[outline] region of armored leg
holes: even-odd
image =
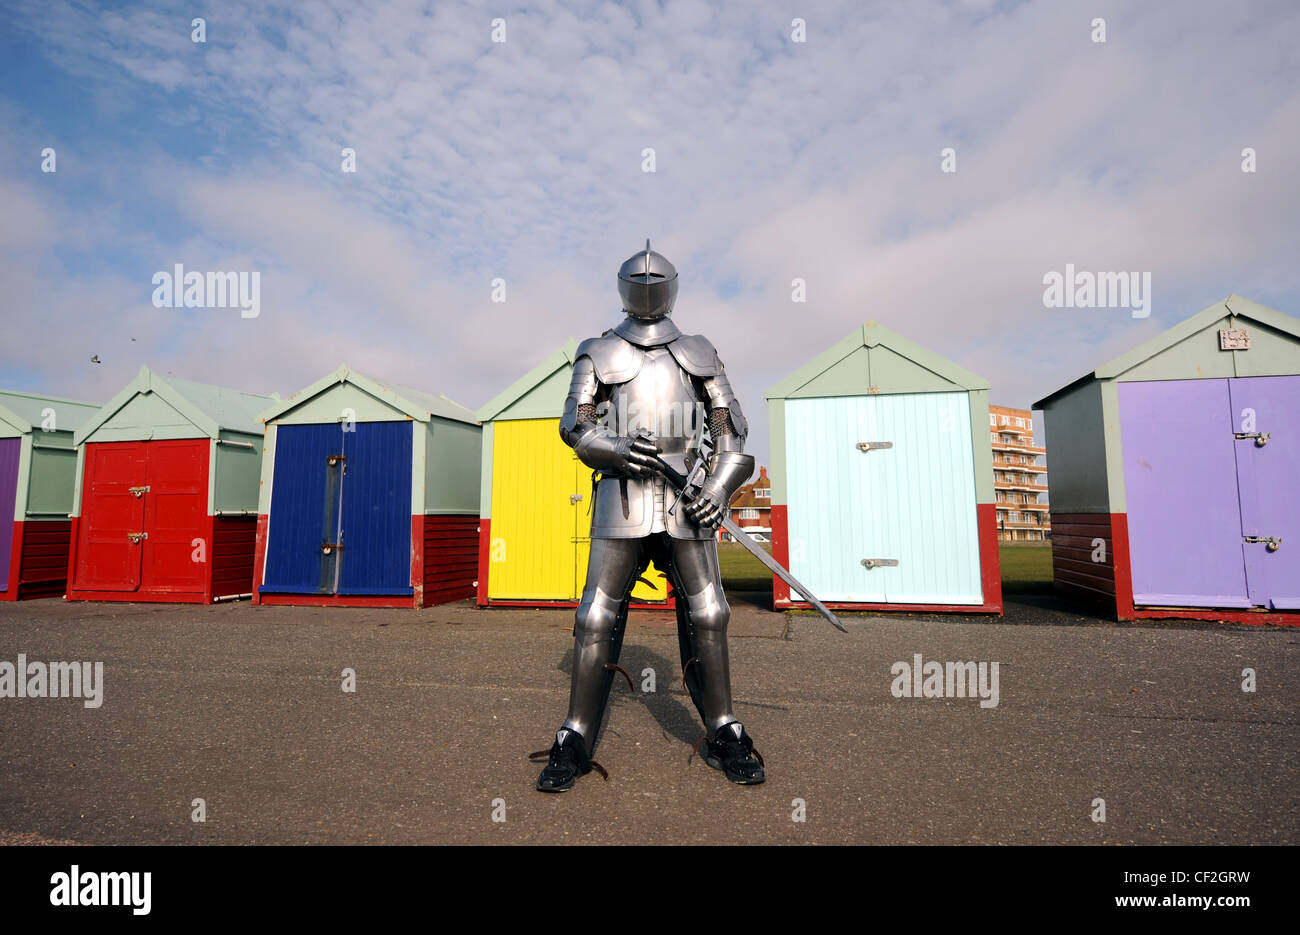
[[[688,690],[710,735],[723,726],[736,720],[732,708],[726,631],[730,615],[730,609],[723,592],[715,540],[673,539],[671,565],[677,597],[679,639]]]
[[[598,539],[592,540],[587,579],[581,601],[575,616],[575,645],[571,684],[570,710],[564,728],[581,734],[586,741],[588,755],[594,753],[599,728],[615,672],[605,666],[617,661],[623,638],[632,584],[644,567],[640,539]]]

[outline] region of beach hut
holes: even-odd
[[[481,430],[473,413],[447,398],[372,379],[344,366],[263,413],[266,435],[258,516],[256,603],[362,606],[420,607],[473,597],[476,573]]]
[[[479,605],[575,605],[585,582],[590,542],[592,472],[559,437],[558,425],[569,386],[577,343],[571,340],[477,411],[483,426],[482,467],[477,601]],[[668,592],[666,577],[651,565],[632,592],[633,606],[665,602]]]
[[[1232,295],[1036,402],[1046,421],[1055,586],[1063,594],[1097,603],[1120,619],[1171,617],[1252,622],[1300,623],[1300,347],[1300,320]]]
[[[772,536],[774,556],[830,607],[845,609],[1001,613],[1002,605],[988,412],[988,382],[874,322],[868,322],[768,390],[772,468]],[[779,609],[804,604],[783,582],[774,578],[774,603]]]
[[[73,600],[204,602],[251,595],[259,477],[262,454],[262,426],[256,416],[276,398],[161,376],[143,367],[135,378],[76,431],[77,461],[66,598]]]
[[[5,390],[0,392],[0,601],[63,595],[66,586],[76,459],[73,432],[99,409],[99,405],[55,397]]]

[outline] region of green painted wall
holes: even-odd
[[[409,416],[350,382],[339,383],[308,399],[288,412],[275,418],[276,424],[315,424],[344,421],[344,410],[352,409],[354,421],[395,421],[408,420]]]
[[[140,440],[196,438],[208,435],[154,392],[136,395],[93,432],[90,442],[110,442]]]
[[[483,518],[491,518],[491,504],[494,431],[494,427],[491,421],[482,426],[481,462],[479,488],[480,492],[479,503],[479,515]]]
[[[240,446],[215,444],[214,462],[215,470],[210,500],[213,511],[243,511],[256,512],[258,506],[263,440],[261,436],[232,432],[221,432],[221,438],[236,442],[253,444],[251,449]]]
[[[77,459],[76,449],[71,446],[72,433],[57,433],[64,436],[65,445],[52,444],[47,440],[50,433],[38,433],[36,437],[47,436],[32,446],[27,490],[25,499],[27,518],[37,520],[64,519],[72,511]]]
[[[564,403],[571,382],[572,368],[570,364],[558,369],[533,389],[512,403],[494,418],[501,421],[520,419],[557,418],[562,415]]]
[[[480,485],[482,450],[482,430],[477,426],[435,416],[429,423],[426,438],[424,485],[425,496],[424,511],[428,513],[446,513],[478,515],[480,506]]]

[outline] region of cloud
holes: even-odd
[[[290,393],[344,361],[478,406],[564,342],[615,323],[614,270],[648,236],[683,272],[678,324],[713,338],[748,409],[759,454],[766,448],[763,390],[866,320],[875,319],[993,380],[995,401],[1021,406],[1233,290],[1295,313],[1300,297],[1291,252],[1298,237],[1299,66],[1290,50],[1300,13],[1288,4],[949,3],[804,3],[808,43],[790,42],[791,12],[780,4],[668,2],[496,5],[318,3],[303,8],[227,3],[207,15],[207,44],[191,43],[188,18],[146,5],[108,12],[69,3],[12,4],[5,16],[39,61],[0,103],[0,193],[13,208],[0,223],[6,293],[4,369],[55,388],[83,379],[86,342],[125,341],[92,379],[129,378],[141,353],[181,376]],[[156,310],[147,304],[149,275],[178,261],[191,268],[262,270],[263,317]],[[1044,309],[1041,276],[1069,262],[1079,268],[1151,270],[1156,294],[1153,319],[1134,321],[1125,310]],[[96,89],[81,108],[57,108],[35,88],[49,77]],[[53,132],[64,140],[58,181],[32,174],[34,147]],[[1240,151],[1258,150],[1259,172],[1241,173]],[[790,302],[792,278],[808,281],[808,303]],[[490,302],[492,278],[507,280],[508,303]],[[940,172],[940,150],[956,149],[958,172]],[[339,171],[343,147],[356,149],[357,173]],[[1106,17],[1107,43],[1091,42],[1091,22]],[[491,42],[491,19],[506,19],[507,42]],[[34,334],[50,337],[32,356],[21,350]],[[641,172],[644,149],[653,148],[657,172]]]

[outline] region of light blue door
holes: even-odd
[[[982,603],[969,400],[966,393],[927,393],[785,400],[787,485],[791,571],[822,600],[869,603],[978,605]]]

